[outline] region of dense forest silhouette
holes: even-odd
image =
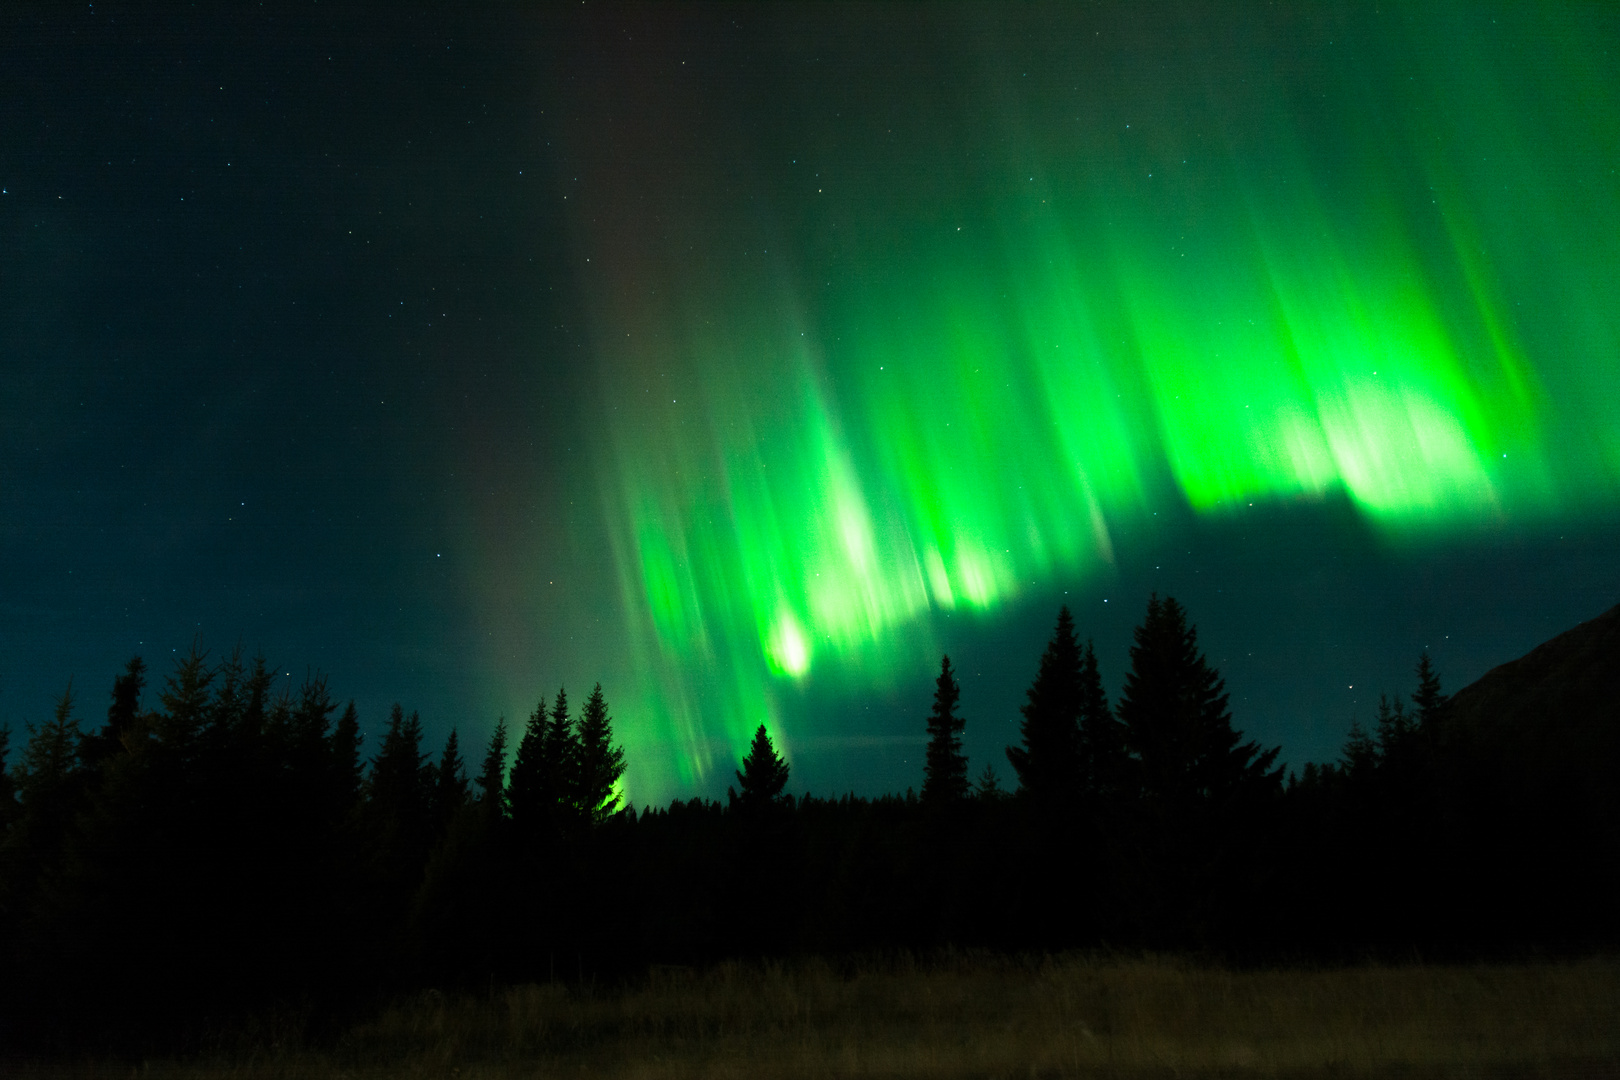
[[[1244,740],[1182,606],[1155,595],[1135,636],[1123,689],[1111,704],[1092,650],[1063,609],[1029,687],[1005,783],[992,766],[969,781],[958,682],[946,656],[936,681],[920,792],[871,798],[792,795],[790,768],[760,726],[724,802],[698,798],[637,812],[616,794],[626,763],[601,686],[574,712],[564,689],[540,700],[519,732],[500,721],[480,757],[452,732],[437,753],[424,745],[420,717],[395,704],[378,746],[365,748],[354,704],[339,707],[322,676],[280,693],[265,660],[190,651],[159,684],[137,656],[113,682],[104,725],[85,731],[73,687],[17,747],[0,734],[0,1036],[11,1046],[168,1045],[263,1009],[296,1008],[334,1023],[381,996],[423,986],[478,987],[515,980],[615,980],[660,964],[700,965],[728,958],[950,948],[1186,950],[1235,962],[1572,953],[1614,945],[1620,898],[1620,733],[1614,693],[1591,681],[1620,651],[1620,607],[1448,698],[1427,655],[1418,658],[1413,692],[1381,699],[1373,728],[1353,726],[1340,759],[1285,778],[1278,751]]]

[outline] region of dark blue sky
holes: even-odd
[[[454,723],[477,740],[565,680],[576,699],[609,670],[620,617],[606,529],[588,498],[602,444],[597,356],[585,327],[592,300],[563,196],[577,180],[584,110],[574,76],[606,62],[659,20],[632,12],[458,13],[400,5],[384,17],[325,4],[206,5],[191,15],[156,17],[130,4],[0,12],[0,721],[16,729],[43,718],[71,678],[85,718],[98,724],[115,671],[138,652],[158,671],[191,645],[262,652],[296,680],[318,668],[374,731],[393,700],[421,711],[435,742]],[[1172,507],[1154,538],[1121,550],[1112,575],[1053,579],[990,615],[962,616],[948,637],[962,677],[975,771],[1014,736],[1015,710],[1061,602],[1096,643],[1109,692],[1118,692],[1132,628],[1154,589],[1183,601],[1229,686],[1236,723],[1295,763],[1334,754],[1352,717],[1368,718],[1379,690],[1406,690],[1418,651],[1428,647],[1451,689],[1620,600],[1620,529],[1610,502],[1523,521],[1513,516],[1393,546],[1340,494],[1231,522]],[[684,31],[726,75],[710,100],[743,113],[767,107],[739,89],[785,56],[784,19],[741,7],[693,12]],[[804,740],[794,786],[879,791],[918,783],[914,749],[898,740],[862,745]],[[887,710],[871,730],[920,733],[933,671],[924,668],[864,693],[807,683],[790,708],[835,713]],[[830,11],[819,25],[834,46],[852,32]],[[825,730],[848,735],[862,725],[830,720]]]

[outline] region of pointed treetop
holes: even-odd
[[[1093,801],[1119,793],[1125,785],[1128,769],[1123,727],[1114,716],[1103,688],[1093,643],[1088,639],[1082,657],[1079,676],[1079,709],[1078,754],[1082,788],[1086,796]]]
[[[145,666],[140,657],[135,655],[127,664],[125,671],[115,679],[107,712],[107,723],[99,733],[85,735],[81,751],[85,763],[92,767],[125,750],[127,741],[133,745],[137,733],[140,696],[145,684]]]
[[[506,726],[503,717],[498,719],[490,740],[477,783],[481,791],[480,802],[490,814],[498,818],[505,818],[507,811],[505,784],[505,759],[507,736]]]
[[[453,727],[448,736],[434,775],[434,803],[435,815],[441,823],[446,821],[466,804],[468,796],[468,781],[459,751],[458,733]]]
[[[925,760],[925,777],[921,797],[923,802],[932,805],[948,805],[965,799],[968,793],[967,760],[962,748],[962,734],[966,721],[955,714],[961,693],[947,654],[942,659],[940,674],[936,680],[933,708],[927,719],[929,738]]]
[[[1418,677],[1418,689],[1412,696],[1413,703],[1417,710],[1417,726],[1425,730],[1432,730],[1449,698],[1441,692],[1440,679],[1426,649],[1418,660],[1415,670]]]
[[[577,733],[574,722],[570,716],[567,696],[564,687],[559,687],[545,728],[544,751],[545,766],[548,771],[548,780],[559,800],[568,801],[571,797],[569,789],[572,784],[579,750]]]
[[[617,788],[626,768],[623,748],[613,745],[612,720],[599,682],[581,711],[576,736],[577,744],[578,807],[589,823],[599,824],[617,811],[622,798]]]
[[[1247,792],[1271,791],[1280,784],[1281,770],[1269,771],[1281,748],[1263,751],[1254,742],[1240,743],[1237,731],[1233,728],[1223,681],[1198,648],[1195,628],[1188,623],[1184,609],[1172,598],[1152,596],[1144,622],[1135,631],[1130,668],[1118,710],[1127,747],[1133,756],[1142,793],[1162,804],[1186,808],[1202,800],[1221,799]]]
[[[786,787],[790,773],[790,766],[775,750],[765,725],[761,724],[754,735],[749,751],[736,774],[741,790],[730,789],[730,802],[733,807],[751,810],[762,809],[776,802]]]
[[[209,689],[215,673],[207,664],[207,652],[195,641],[187,654],[176,660],[174,673],[167,678],[164,690],[160,697],[165,713],[159,720],[158,731],[161,740],[183,759],[189,754],[209,714]]]
[[[428,762],[431,755],[421,750],[422,728],[419,714],[413,711],[408,717],[403,714],[402,706],[397,703],[391,709],[389,723],[366,785],[370,800],[385,816],[412,823],[423,821],[430,810],[432,774]]]
[[[1061,802],[1075,795],[1081,782],[1079,725],[1082,699],[1082,655],[1068,607],[1061,607],[1054,632],[1040,661],[1037,675],[1028,689],[1020,730],[1022,746],[1007,748],[1007,757],[1018,775],[1020,787],[1042,802]]]
[[[977,798],[986,801],[994,801],[1004,798],[1007,794],[1000,786],[999,778],[994,769],[993,764],[987,763],[974,786],[974,793]]]
[[[355,702],[350,700],[333,729],[328,742],[332,766],[334,799],[342,810],[352,806],[359,795],[362,784],[361,748],[363,741]],[[261,696],[257,712],[262,713],[262,700]],[[250,706],[249,717],[255,711]]]
[[[30,737],[24,749],[16,774],[24,806],[51,803],[66,786],[70,777],[79,767],[79,750],[81,739],[78,720],[74,715],[74,701],[71,679],[64,693],[58,698],[52,719],[36,729],[30,726]]]
[[[113,740],[119,739],[128,728],[132,726],[138,714],[140,697],[145,685],[145,664],[138,654],[129,660],[124,673],[116,678],[111,695],[112,699],[107,712],[107,725],[104,735]]]
[[[532,826],[538,829],[549,816],[555,799],[547,760],[548,724],[546,703],[543,696],[529,718],[519,742],[508,782],[508,798],[514,822],[524,828]]]

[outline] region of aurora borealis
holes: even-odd
[[[1115,689],[1130,626],[1153,588],[1184,598],[1233,687],[1235,719],[1302,758],[1330,754],[1366,697],[1330,694],[1404,671],[1433,628],[1469,642],[1440,666],[1462,680],[1615,601],[1620,490],[1620,16],[1598,5],[1410,5],[610,7],[404,20],[385,32],[363,19],[299,14],[95,28],[107,81],[69,92],[56,31],[16,35],[33,64],[11,89],[40,119],[6,136],[6,444],[0,483],[9,641],[21,640],[0,719],[19,720],[73,671],[100,671],[140,648],[265,641],[281,661],[324,668],[374,723],[393,697],[479,737],[564,681],[576,696],[601,679],[629,754],[631,798],[717,792],[761,721],[795,762],[795,783],[915,784],[896,754],[920,733],[927,681],[946,648],[961,669],[975,772],[994,749],[1058,604],[1071,602]],[[1208,571],[1196,586],[1158,558],[1171,548]],[[1245,669],[1237,648],[1289,656]]]
[[[716,89],[681,69],[706,43],[662,33],[592,80],[578,226],[609,420],[600,478],[633,660],[682,743],[680,780],[702,777],[709,737],[739,746],[784,681],[881,678],[939,649],[932,629],[942,612],[996,610],[1057,581],[1102,576],[1159,507],[1181,501],[1197,515],[1237,515],[1258,503],[1312,503],[1337,489],[1392,546],[1462,534],[1484,523],[1578,516],[1612,505],[1620,489],[1619,98],[1589,11],[1483,14],[1473,8],[1271,21],[1214,7],[1184,10],[1149,27],[1137,16],[938,14],[931,43],[901,42],[904,13],[852,13],[826,59],[805,43],[826,16],[784,16],[779,66],[744,88]],[[833,74],[870,59],[870,41],[886,41],[897,73],[842,93]],[[739,97],[782,103],[737,120]]]

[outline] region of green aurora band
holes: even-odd
[[[591,82],[590,131],[612,130],[575,204],[607,430],[597,471],[625,631],[619,696],[638,799],[713,786],[763,721],[791,754],[798,736],[791,704],[812,676],[825,686],[887,685],[937,664],[937,620],[950,612],[987,615],[1051,586],[1109,572],[1117,551],[1167,505],[1215,516],[1342,493],[1393,546],[1441,541],[1494,521],[1555,521],[1613,510],[1620,495],[1620,87],[1614,24],[1595,9],[1468,7],[1290,23],[1185,15],[1173,29],[1124,33],[1129,15],[1095,24],[943,25],[936,54],[914,45],[882,86],[844,89],[785,46],[780,75],[749,92],[783,102],[778,122],[727,125],[728,92],[658,74],[689,41],[631,58]]]

